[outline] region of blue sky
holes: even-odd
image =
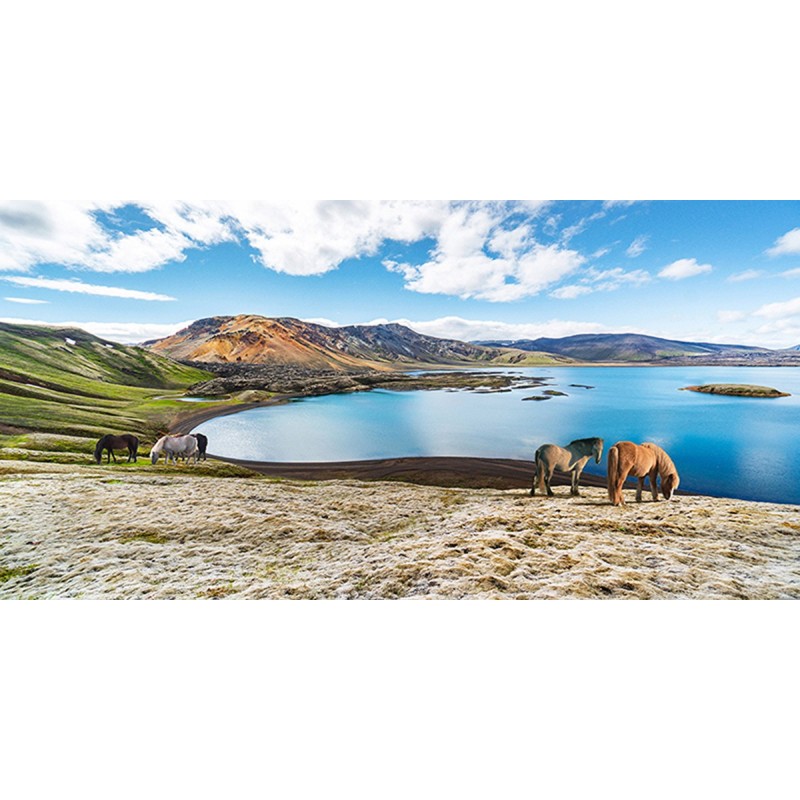
[[[400,321],[425,334],[467,339],[561,336],[585,332],[639,332],[679,339],[755,344],[779,348],[800,344],[800,201],[522,201],[315,201],[300,203],[262,202],[115,202],[100,203],[24,202],[0,204],[0,319],[80,325],[98,335],[129,342],[166,335],[198,317],[252,313],[340,324]]]

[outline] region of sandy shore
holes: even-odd
[[[0,598],[796,598],[800,597],[800,507],[704,497],[682,497],[673,502],[644,502],[614,509],[601,488],[587,488],[579,499],[562,489],[554,499],[527,496],[527,489],[451,489],[392,482],[341,480],[311,483],[265,478],[220,478],[192,476],[190,467],[179,467],[170,475],[67,465],[1,462],[0,475]]]

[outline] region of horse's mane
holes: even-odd
[[[656,459],[656,467],[660,475],[663,476],[672,474],[677,475],[677,470],[672,460],[663,448],[653,443],[648,442],[641,445],[649,448],[655,453]]]
[[[589,437],[591,438],[586,438],[574,440],[569,443],[571,445],[580,445],[593,446],[596,442],[600,441],[600,437]]]
[[[96,459],[101,455],[105,444],[110,434],[106,434],[99,439],[96,445],[94,453],[95,459]]]

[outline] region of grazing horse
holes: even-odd
[[[195,437],[197,441],[198,447],[198,461],[201,457],[205,462],[206,458],[206,452],[208,441],[207,437],[201,433],[194,433],[190,435]]]
[[[113,450],[128,450],[128,462],[134,461],[138,461],[138,455],[139,439],[135,436],[131,434],[126,434],[118,435],[106,434],[97,442],[94,453],[94,458],[96,463],[100,464],[103,450],[107,450],[107,464],[113,459],[116,464],[116,460]]]
[[[679,476],[674,464],[666,452],[656,444],[648,443],[638,445],[628,441],[619,441],[608,450],[608,493],[612,504],[616,506],[624,503],[622,491],[625,480],[629,475],[638,478],[636,501],[641,503],[645,477],[649,477],[650,488],[653,500],[658,501],[657,476],[661,478],[661,490],[666,500],[671,500],[679,484]]]
[[[591,457],[595,458],[596,464],[600,462],[604,443],[602,438],[586,438],[572,441],[565,447],[552,444],[544,444],[537,449],[535,455],[535,472],[530,495],[535,496],[537,485],[540,491],[546,490],[548,496],[555,496],[549,485],[554,471],[571,472],[571,496],[579,496],[579,480],[584,467]]]
[[[195,462],[196,464],[198,455],[198,446],[197,439],[191,435],[167,435],[161,437],[155,444],[150,452],[151,464],[156,465],[162,452],[164,453],[166,463],[176,463],[179,455]]]

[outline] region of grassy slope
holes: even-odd
[[[143,349],[106,342],[83,331],[0,324],[0,457],[79,463],[91,457],[96,440],[103,434],[129,432],[141,437],[143,450],[159,435],[169,429],[176,419],[194,409],[179,400],[188,385],[212,377],[206,372],[179,364]]]

